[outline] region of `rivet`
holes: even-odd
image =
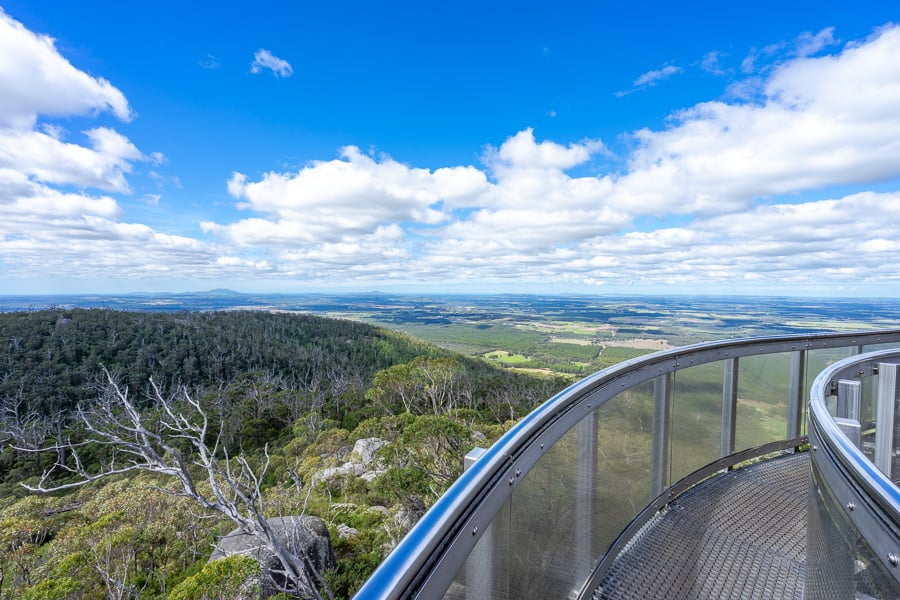
[[[853,511],[855,508],[855,504],[852,502],[847,502],[846,507],[849,511]]]
[[[473,527],[472,534],[473,536],[477,534],[478,530],[478,529],[477,525]]]
[[[891,551],[888,555],[888,560],[890,561],[891,565],[897,567],[900,562],[900,557]]]

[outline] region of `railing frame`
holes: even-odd
[[[895,409],[898,391],[900,387],[900,368],[897,364],[879,363],[879,380],[878,397],[876,418],[879,425],[876,430],[875,451],[875,464],[888,477],[892,477],[892,454],[894,443],[896,418]]]
[[[838,362],[822,371],[812,383],[809,403],[810,439],[813,469],[819,472],[840,500],[839,505],[881,562],[885,572],[890,574],[900,584],[900,535],[896,529],[900,519],[900,491],[890,478],[890,465],[879,465],[876,451],[876,462],[870,461],[842,429],[840,421],[845,417],[835,417],[829,413],[826,401],[827,396],[838,395],[837,407],[839,412],[853,406],[853,397],[859,390],[850,388],[845,384],[866,377],[879,376],[878,407],[890,404],[891,410],[876,415],[876,436],[883,431],[893,433],[895,416],[892,411],[899,387],[896,378],[900,356],[900,349],[891,349],[848,358]],[[849,395],[850,399],[841,399],[841,392]]]
[[[900,341],[900,330],[784,336],[703,343],[659,352],[627,361],[596,373],[562,391],[527,415],[480,457],[450,488],[422,518],[378,568],[357,594],[357,599],[388,598],[437,598],[444,594],[480,538],[522,479],[551,446],[589,414],[623,391],[652,380],[666,380],[678,370],[709,363],[734,360],[746,356],[792,352],[793,356],[787,419],[786,440],[797,438],[802,423],[803,403],[802,383],[805,377],[806,353],[810,350],[870,345]],[[668,487],[666,450],[654,449],[650,479],[664,493]],[[655,394],[657,406],[669,407],[663,382],[663,391]],[[670,431],[671,423],[661,416],[658,432]]]

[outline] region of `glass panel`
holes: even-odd
[[[754,447],[770,442],[784,439],[786,435],[791,359],[789,352],[765,355],[742,357],[739,361],[738,392],[735,444],[736,451]]]
[[[809,392],[810,387],[813,381],[818,374],[827,367],[843,359],[857,354],[857,347],[849,347],[847,348],[836,348],[811,350],[807,352],[806,379],[804,386],[804,393],[805,405],[808,404]],[[826,396],[826,406],[832,415],[836,415],[836,408],[837,400],[836,396]]]
[[[444,596],[444,600],[506,599],[511,598],[509,591],[509,546],[508,542],[511,506],[511,501],[507,501],[471,552],[463,567],[457,574]]]
[[[514,491],[510,521],[510,598],[541,597],[549,598],[566,597],[578,591],[595,564],[625,526],[646,503],[649,493],[649,473],[653,404],[651,384],[626,391],[613,398],[579,423],[545,454]]]
[[[603,518],[592,523],[595,532],[594,559],[603,555],[618,535],[638,512],[644,508],[650,498],[650,467],[651,463],[654,403],[652,381],[619,394],[599,409],[597,482],[596,489],[598,509],[602,511]]]
[[[827,367],[843,359],[857,354],[857,347],[849,347],[845,348],[838,348],[818,349],[807,351],[807,380],[806,393],[808,398],[808,388],[818,374]]]
[[[670,483],[674,483],[701,467],[714,461],[720,457],[723,372],[723,362],[717,362],[679,370],[675,375],[672,418],[672,447],[670,469]]]
[[[897,347],[897,342],[889,342],[891,343],[872,344],[863,346],[863,353],[873,352],[875,351],[889,349]]]
[[[811,490],[808,518],[808,550],[805,598],[855,598],[888,599],[900,598],[900,585],[879,559],[862,532],[856,529],[831,491],[829,484],[814,466],[812,471],[814,484]],[[869,535],[883,535],[876,528]]]
[[[574,585],[571,571],[575,568],[576,548],[582,546],[590,533],[576,524],[580,514],[586,508],[579,505],[590,488],[578,480],[580,447],[584,442],[583,426],[589,427],[594,418],[591,414],[587,420],[564,435],[540,460],[513,492],[508,543],[510,553],[509,598],[527,598],[537,590],[545,597],[565,597]]]
[[[864,452],[869,456],[867,450],[871,449],[871,459],[881,471],[888,475],[891,480],[900,485],[900,454],[897,449],[900,445],[900,395],[897,388],[900,377],[896,374],[885,374],[880,368],[880,374],[864,379],[863,384],[863,400],[861,404],[869,409],[865,414],[861,409],[861,424]],[[884,400],[888,403],[883,407],[879,407],[878,394],[882,382],[888,387]],[[881,449],[886,455],[879,458],[878,445],[885,443],[889,444]],[[896,364],[899,357],[887,358],[883,362]],[[885,436],[886,441],[876,442],[876,437]],[[863,414],[872,415],[869,420],[864,419]],[[892,380],[895,388],[890,389]]]
[[[613,398],[574,427],[546,452],[518,485],[498,518],[480,540],[445,596],[449,599],[476,598],[552,598],[567,597],[578,591],[596,563],[628,523],[646,505],[649,495],[649,473],[652,447],[653,385],[648,383],[626,391]]]

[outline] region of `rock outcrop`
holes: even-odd
[[[361,477],[369,482],[382,473],[375,460],[375,453],[389,442],[379,438],[365,438],[357,440],[350,455],[350,460],[341,466],[323,469],[317,476],[326,481],[340,477],[353,476]]]
[[[299,558],[312,570],[321,574],[326,570],[334,567],[336,563],[327,527],[321,518],[312,516],[288,516],[268,519],[268,523],[273,530],[276,538],[287,550]],[[283,567],[276,555],[258,538],[237,529],[222,537],[211,557],[211,561],[234,555],[246,555],[258,561],[261,567],[260,585],[262,599],[274,594],[272,582],[283,583]],[[317,581],[317,575],[308,571],[309,581]]]

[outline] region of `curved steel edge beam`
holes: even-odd
[[[857,485],[868,494],[895,523],[900,523],[900,489],[865,456],[840,430],[826,407],[825,397],[829,395],[832,383],[841,377],[851,375],[871,374],[873,368],[877,363],[900,357],[900,349],[890,349],[847,358],[840,361],[823,370],[816,378],[811,387],[809,406],[810,432],[815,431],[818,439],[840,463],[845,470],[851,473]]]
[[[811,475],[813,484],[823,496],[830,498],[827,502],[833,511],[843,513],[843,517],[856,529],[857,536],[862,539],[883,567],[882,571],[891,575],[896,581],[900,582],[900,574],[896,565],[891,562],[890,556],[897,553],[900,542],[897,527],[897,515],[884,512],[880,502],[875,501],[868,491],[861,486],[854,471],[847,468],[845,462],[840,458],[843,446],[839,449],[830,446],[823,436],[818,424],[811,422],[809,435],[811,451]],[[836,515],[832,514],[829,518],[835,519]]]
[[[354,597],[359,600],[424,597],[433,598],[441,596],[449,586],[474,546],[518,483],[549,448],[581,419],[620,392],[669,372],[730,358],[773,353],[886,343],[900,340],[900,329],[873,332],[836,333],[749,338],[702,343],[658,352],[626,361],[600,371],[572,385],[532,411],[503,436],[448,489],[380,565]]]

